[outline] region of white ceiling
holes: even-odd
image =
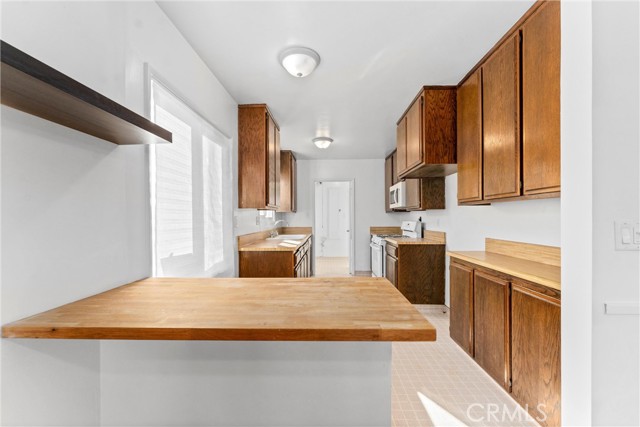
[[[281,129],[281,148],[294,150],[299,158],[382,158],[395,147],[395,124],[422,85],[455,85],[534,2],[527,1],[474,1],[296,2],[220,2],[162,1],[159,5],[238,103],[267,103]],[[291,77],[277,61],[279,51],[291,45],[309,46],[321,55],[321,63],[313,74],[305,78]],[[313,137],[326,134],[336,140],[327,151],[318,149],[310,142]]]

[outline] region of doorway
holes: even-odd
[[[324,277],[341,277],[353,275],[354,268],[354,183],[352,179],[351,181],[316,181],[314,189],[314,230],[315,276]]]

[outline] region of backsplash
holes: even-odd
[[[276,221],[284,218],[284,214],[271,211],[252,209],[236,209],[234,212],[234,236],[242,235],[267,230],[273,228]]]

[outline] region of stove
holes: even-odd
[[[372,235],[371,240],[372,243],[379,244],[386,244],[385,238],[400,238],[404,236],[401,234],[378,234],[376,235]]]
[[[385,238],[411,238],[422,237],[422,225],[421,221],[403,221],[401,226],[402,234],[386,234],[372,235],[370,244],[371,250],[371,261],[372,275],[375,277],[384,277],[386,272],[385,263],[386,265],[386,242]]]

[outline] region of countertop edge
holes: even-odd
[[[166,340],[249,341],[335,341],[394,342],[398,341],[413,342],[436,341],[436,331],[429,329],[404,329],[386,330],[378,328],[360,329],[283,329],[254,328],[240,329],[183,328],[149,328],[127,327],[80,327],[66,326],[62,327],[42,326],[24,326],[8,324],[2,327],[2,339],[19,339],[23,338],[42,339],[81,339],[114,340]]]

